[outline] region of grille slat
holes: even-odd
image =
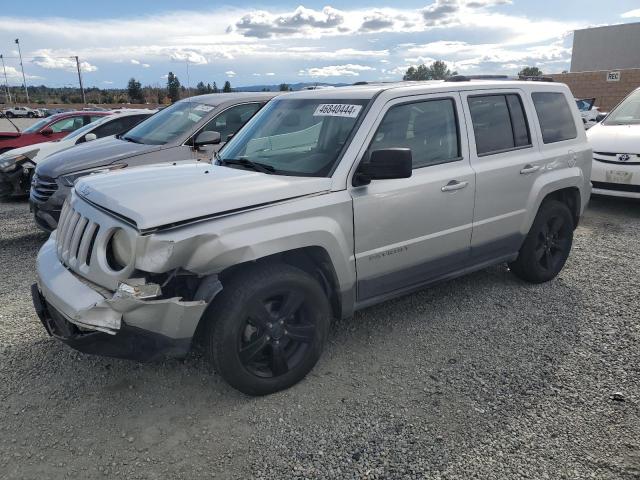
[[[80,268],[87,267],[90,263],[94,242],[100,228],[98,224],[85,217],[77,211],[66,201],[62,209],[56,237],[56,245],[58,257],[62,263],[71,268]]]
[[[42,177],[36,174],[32,180],[31,195],[37,200],[42,202],[46,202],[58,189],[58,185],[54,179],[50,179],[46,177]]]

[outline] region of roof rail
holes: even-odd
[[[547,76],[522,76],[522,75],[518,77],[519,80],[524,81],[531,81],[550,82],[554,82],[554,78]]]
[[[445,81],[452,82],[461,82],[475,80],[510,80],[511,77],[504,75],[455,75],[447,78]]]

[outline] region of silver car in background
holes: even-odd
[[[48,232],[56,228],[63,202],[77,179],[97,171],[116,170],[128,167],[185,160],[210,160],[213,154],[259,110],[278,93],[232,93],[203,95],[184,99],[162,110],[124,134],[96,140],[50,156],[43,162],[37,165],[30,193],[30,203],[37,225]]]

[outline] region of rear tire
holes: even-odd
[[[512,273],[521,279],[531,283],[543,283],[555,278],[563,268],[571,249],[573,237],[574,225],[573,217],[567,205],[556,200],[547,200],[541,206],[531,228],[521,248],[517,259],[509,265]]]
[[[217,371],[231,386],[248,395],[264,395],[288,388],[303,379],[319,359],[329,330],[331,311],[327,297],[318,281],[304,271],[286,264],[255,265],[230,279],[205,315],[207,329],[205,344],[208,356]]]
[[[14,114],[11,112],[7,112],[6,115],[7,118],[14,118]]]

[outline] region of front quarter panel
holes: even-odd
[[[351,288],[355,282],[355,266],[353,254],[353,224],[351,199],[346,191],[321,194],[196,223],[142,237],[137,247],[136,266],[140,270],[158,273],[180,268],[202,275],[218,273],[232,266],[261,259],[275,254],[307,247],[319,247],[325,250],[331,260],[341,290]]]

